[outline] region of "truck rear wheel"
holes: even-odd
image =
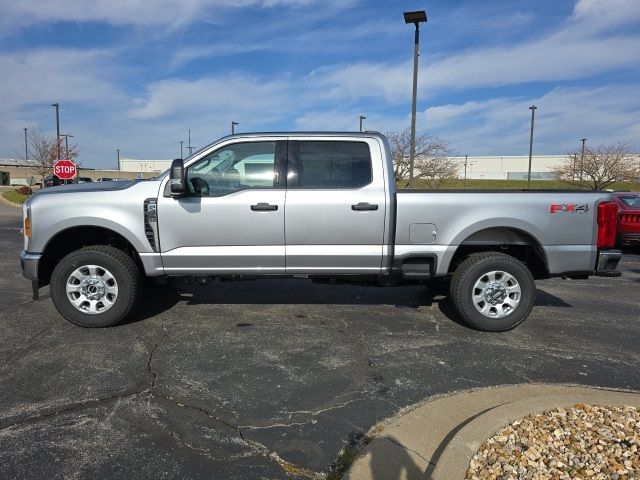
[[[119,323],[129,314],[141,292],[142,284],[141,274],[133,259],[125,253],[113,247],[102,245],[96,245],[83,248],[67,255],[56,265],[51,278],[50,292],[55,307],[67,320],[84,327],[106,327]]]
[[[532,274],[526,266],[514,257],[496,252],[483,252],[470,256],[460,264],[453,276],[451,283],[450,294],[457,311],[466,322],[475,329],[486,331],[505,331],[514,328],[527,318],[534,304],[536,288]]]

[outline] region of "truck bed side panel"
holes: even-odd
[[[487,229],[503,227],[519,230],[533,237],[544,250],[550,274],[593,271],[595,265],[597,252],[595,244],[597,231],[596,216],[597,204],[610,198],[607,192],[531,191],[507,192],[420,192],[398,191],[395,253],[396,259],[418,254],[434,254],[437,258],[437,276],[446,275],[452,258],[458,247],[473,234]],[[424,232],[436,232],[432,237]]]

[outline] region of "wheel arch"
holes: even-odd
[[[48,240],[42,252],[42,256],[38,264],[38,280],[43,285],[49,283],[55,265],[66,255],[81,248],[92,245],[109,245],[122,251],[133,258],[139,268],[144,269],[137,251],[131,242],[122,234],[106,227],[95,225],[84,225],[65,228],[60,231]]]
[[[508,254],[524,262],[537,279],[549,276],[549,267],[547,255],[539,239],[529,232],[517,227],[509,226],[492,226],[486,228],[482,228],[468,234],[457,246],[447,267],[448,272],[452,272],[471,254],[487,251],[495,251]]]

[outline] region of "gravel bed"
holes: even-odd
[[[640,410],[630,406],[603,406],[578,404],[569,408],[557,408],[548,412],[528,416],[514,422],[481,445],[478,451],[471,460],[466,479],[479,480],[533,479],[571,480],[576,479],[602,479],[623,480],[640,479]]]

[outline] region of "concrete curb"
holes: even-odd
[[[362,451],[343,478],[344,480],[411,479],[446,480],[464,479],[471,459],[482,443],[508,424],[531,413],[539,413],[560,406],[569,406],[579,403],[640,406],[640,393],[601,389],[570,385],[526,384],[467,391],[428,401],[405,413],[393,418],[374,428],[374,438]]]
[[[18,208],[22,208],[23,205],[12,202],[6,199],[1,195],[0,196],[0,201],[8,205]]]

